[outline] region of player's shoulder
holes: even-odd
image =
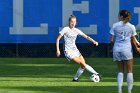
[[[113,28],[117,27],[121,25],[122,25],[122,21],[118,21],[120,22],[117,22],[113,24]]]
[[[136,27],[132,24],[128,22],[127,24],[133,31],[135,28]]]
[[[70,28],[68,26],[64,26],[66,27],[63,27],[60,31],[66,32],[69,31]]]
[[[64,34],[64,33],[68,32],[68,27],[65,27],[61,28],[59,32],[60,34]]]
[[[82,32],[80,29],[76,28],[74,28],[75,31]]]
[[[67,27],[69,26],[66,26],[62,28],[65,29],[66,29],[66,30],[71,28]]]
[[[136,27],[134,25],[128,22],[127,25],[131,27]]]

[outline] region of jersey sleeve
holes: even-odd
[[[110,34],[113,35],[114,35],[114,24],[110,30]]]
[[[66,32],[67,31],[65,26],[59,33],[60,34],[63,36]]]
[[[132,36],[133,36],[137,35],[135,26],[133,25],[131,26],[132,30]]]
[[[83,36],[81,35],[85,35],[81,30],[77,29],[76,30],[77,34]]]

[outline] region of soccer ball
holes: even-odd
[[[96,74],[94,74],[90,76],[90,80],[93,82],[99,82],[100,81],[100,77]]]

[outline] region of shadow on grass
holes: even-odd
[[[9,64],[65,64],[63,63],[68,62],[68,60],[64,58],[0,58],[0,64],[6,64],[4,65]]]
[[[76,67],[74,65],[74,68],[71,65],[73,64],[69,64],[65,63],[66,60],[65,59],[61,59],[57,61],[57,59],[55,59],[51,58],[53,59],[48,58],[50,59],[38,58],[26,58],[28,59],[24,58],[8,58],[6,59],[0,59],[0,77],[33,77],[31,78],[35,77],[40,78],[38,77],[43,78],[56,77],[60,78],[64,76],[64,75],[71,74],[72,74],[72,73],[75,68],[76,71]],[[72,67],[73,69],[71,69]]]
[[[15,91],[13,90],[20,91],[18,92],[20,93],[21,90],[22,91],[36,91],[38,93],[117,93],[117,87],[115,86],[48,86],[50,87],[46,86],[47,87],[43,86],[31,86],[29,87],[0,87],[1,89],[10,90]],[[133,93],[139,93],[139,86],[134,86],[133,91]],[[127,88],[123,88],[123,92],[126,93],[127,93]]]
[[[23,83],[19,81],[27,82],[27,86],[16,86],[12,85],[8,86],[0,86],[0,89],[8,91],[18,91],[16,90],[20,91],[15,93],[19,93],[22,91],[30,91],[33,93],[34,93],[35,90],[35,93],[117,93],[117,87],[115,86],[106,86],[104,82],[116,82],[116,71],[115,64],[111,63],[107,61],[105,63],[103,62],[97,63],[99,64],[94,64],[95,59],[94,58],[93,63],[91,59],[90,60],[91,63],[88,63],[92,66],[103,75],[103,80],[101,81],[103,85],[95,86],[94,84],[90,86],[81,85],[83,83],[89,84],[89,78],[90,74],[89,73],[85,71],[81,77],[80,81],[80,86],[79,86],[75,84],[70,86],[68,85],[64,86],[60,86],[59,82],[60,83],[64,83],[70,82],[74,74],[76,73],[77,69],[79,66],[74,63],[68,63],[67,60],[63,59],[27,59],[23,58],[25,59],[0,59],[0,78],[4,78],[3,77],[5,78],[1,80],[0,81],[7,81],[5,82],[1,82],[8,84],[10,80],[12,83],[16,82],[16,84]],[[134,88],[133,93],[139,93],[139,88],[140,86],[134,86]],[[43,86],[28,86],[35,83],[36,84],[38,82],[45,85]],[[138,63],[134,65],[136,66],[137,64],[138,66],[134,69],[135,73],[139,73],[140,70],[138,69],[139,65],[138,64]],[[56,86],[46,86],[44,83],[48,84],[48,81],[51,85],[52,83],[56,84]],[[123,93],[127,93],[127,89],[125,86],[124,90],[125,92]],[[137,74],[137,79],[139,79],[139,74]],[[58,82],[58,87],[57,84],[57,83],[54,82]],[[13,78],[14,76],[14,80]]]
[[[72,86],[58,86],[44,87],[35,87],[29,86],[31,87],[0,87],[1,89],[12,90],[12,91],[14,90],[18,91],[16,90],[23,91],[35,91],[37,92],[38,90],[38,93],[117,93],[116,87],[115,86],[111,87],[110,86],[106,87],[108,86],[104,87],[92,86],[74,86],[76,87]]]
[[[74,63],[75,62],[70,62],[70,63],[64,58],[59,58],[61,59],[55,58],[0,58],[0,77],[19,77],[44,78],[72,78],[73,76],[76,72],[79,67],[80,66]],[[86,59],[87,63],[94,67],[98,72],[102,74],[103,78],[103,82],[107,82],[109,81],[115,82],[117,81],[113,78],[115,77],[116,79],[116,65],[112,62],[110,62],[110,58],[106,59],[96,58],[88,58],[90,59]],[[89,73],[85,71],[81,78],[84,78],[89,79]],[[137,73],[139,73],[140,70],[138,70],[139,65],[140,66],[137,62],[137,64],[135,64],[136,68],[133,70]],[[136,79],[138,79],[139,75],[140,74],[136,74],[137,78],[136,76]],[[111,78],[106,78],[109,77]],[[137,61],[139,61],[138,59]]]
[[[68,66],[49,66],[51,67],[47,66],[18,66],[10,65],[12,66],[8,65],[0,65],[0,77],[16,77],[16,78],[20,77],[35,78],[68,78],[72,79],[73,76],[76,72],[78,67],[74,65],[75,66],[71,66],[71,64]],[[113,76],[115,75],[110,75],[110,76],[110,78],[104,78],[104,76],[107,77],[109,76],[109,74],[108,76],[105,72],[106,75],[103,75],[103,80],[101,81],[114,81]],[[81,79],[85,79],[85,78],[89,80],[90,74],[89,72],[85,71],[81,77]],[[67,63],[66,65],[68,65]]]

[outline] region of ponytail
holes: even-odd
[[[125,23],[129,22],[131,19],[131,13],[129,11],[125,10],[121,10],[119,13],[119,17],[120,16],[122,21]]]

